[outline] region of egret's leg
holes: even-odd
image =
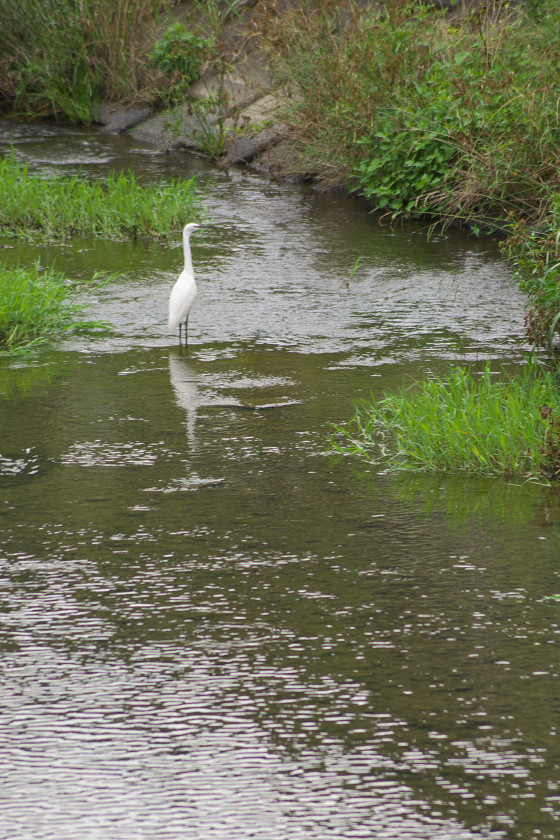
[[[185,320],[185,347],[187,347],[188,343],[188,314]]]
[[[179,322],[179,345],[181,345],[182,341],[182,322]]]

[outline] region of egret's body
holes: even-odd
[[[169,330],[175,330],[179,325],[179,339],[181,343],[181,334],[183,321],[185,326],[185,346],[187,342],[188,317],[197,293],[197,288],[194,276],[190,246],[190,237],[193,232],[203,226],[196,223],[188,223],[183,230],[184,268],[172,289],[169,300]]]

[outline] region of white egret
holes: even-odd
[[[198,223],[188,223],[183,230],[184,269],[178,278],[171,292],[169,300],[169,330],[175,330],[179,325],[179,343],[181,343],[181,334],[183,321],[185,326],[185,347],[187,342],[188,317],[197,293],[197,288],[194,276],[190,246],[190,237],[193,232],[205,226]]]

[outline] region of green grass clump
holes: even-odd
[[[73,177],[58,175],[48,177],[30,173],[26,164],[18,161],[13,152],[0,160],[0,234],[31,238],[42,237],[53,240],[60,240],[76,235],[117,240],[146,238],[151,239],[168,238],[187,222],[200,216],[196,198],[196,180],[192,178],[187,180],[175,179],[154,184],[141,184],[131,172],[111,173],[103,180],[89,181],[79,174]]]
[[[358,405],[354,418],[344,426],[338,427],[332,442],[335,449],[341,453],[357,455],[371,462],[384,464],[390,471],[404,470],[482,475],[522,476],[530,479],[557,477],[560,473],[560,395],[558,377],[549,371],[539,371],[532,361],[521,376],[493,376],[488,363],[479,377],[462,367],[453,367],[447,377],[431,379],[369,403],[364,401]]]
[[[110,330],[110,325],[104,322],[83,319],[85,304],[77,300],[77,295],[83,293],[84,285],[70,280],[52,269],[41,271],[37,265],[31,268],[10,268],[0,265],[0,355],[26,352],[45,342],[72,331],[85,332],[89,331]],[[95,275],[91,282],[96,286],[110,279]]]
[[[96,0],[92,3],[81,0],[20,0],[0,0],[0,98],[4,111],[58,118],[80,123],[91,123],[94,104],[102,99],[113,101],[135,98],[140,92],[144,95],[163,80],[154,78],[154,68],[147,59],[149,36],[154,30],[162,5],[161,0]]]

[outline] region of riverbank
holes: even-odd
[[[192,4],[186,3],[175,10],[168,31],[173,31],[176,27],[195,28],[209,36],[212,29],[214,41],[219,41],[219,57],[206,62],[199,77],[186,87],[178,101],[172,93],[167,98],[172,104],[165,108],[104,102],[96,106],[92,113],[95,121],[107,132],[126,133],[163,151],[184,150],[211,158],[221,166],[247,166],[265,177],[301,180],[309,175],[299,168],[290,138],[293,133],[295,116],[291,111],[286,90],[275,72],[273,53],[264,33],[264,21],[256,19],[255,3],[241,4],[235,14],[214,20],[211,15],[194,14]],[[181,77],[175,77],[178,87],[183,83]],[[169,50],[174,48],[171,37]]]

